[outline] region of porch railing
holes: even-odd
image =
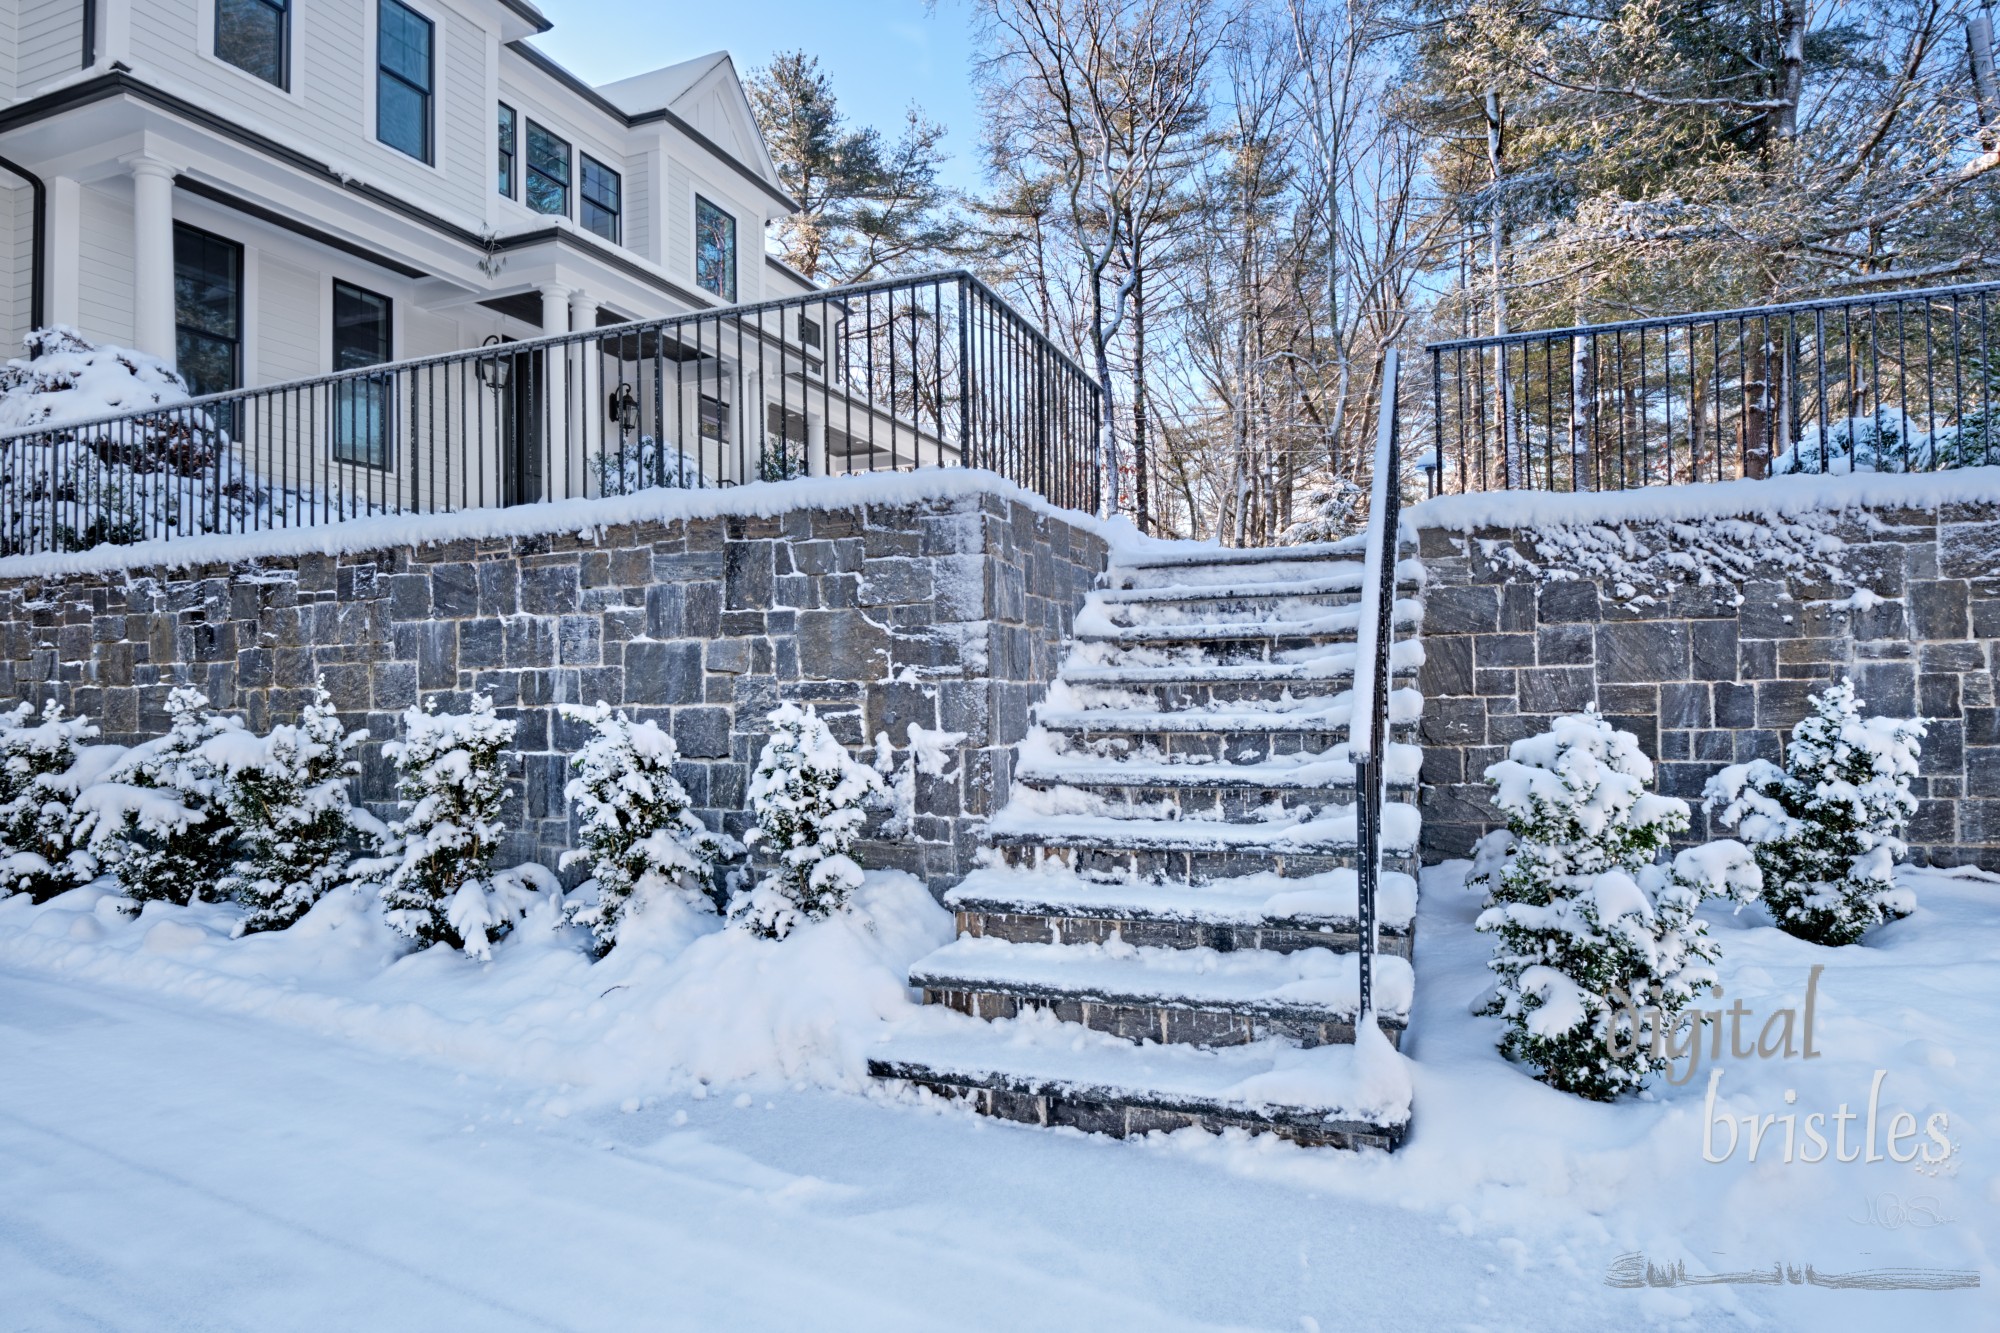
[[[1422,460],[1433,494],[1494,489],[1601,490],[1790,473],[1932,469],[2000,460],[2000,283],[1984,283],[1457,340],[1430,344],[1433,453]]]
[[[971,274],[955,271],[524,340],[187,400],[166,406],[0,434],[0,555],[83,548],[103,543],[315,525],[370,515],[427,513],[583,497],[934,466],[987,467],[1064,507],[1096,508],[1098,387],[1091,376]]]

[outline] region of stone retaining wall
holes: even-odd
[[[1840,676],[1852,677],[1870,712],[1930,719],[1910,839],[1917,862],[2000,867],[2000,715],[1993,677],[2000,661],[2000,505],[1983,502],[1861,509],[1823,515],[1813,528],[1838,544],[1826,560],[1807,559],[1794,573],[1752,560],[1750,577],[1704,587],[1686,579],[1660,589],[1656,605],[1633,606],[1619,576],[1577,570],[1568,549],[1537,531],[1497,528],[1460,531],[1416,522],[1426,572],[1423,832],[1426,859],[1465,855],[1477,836],[1500,823],[1480,776],[1512,741],[1543,729],[1553,715],[1594,703],[1659,762],[1659,789],[1696,805],[1694,837],[1709,836],[1698,805],[1706,778],[1726,764],[1758,757],[1775,759],[1812,693]],[[1692,528],[1647,533],[1652,547],[1688,541]],[[1857,586],[1885,600],[1854,598]]]
[[[0,699],[54,697],[98,720],[109,740],[128,743],[163,732],[169,688],[189,681],[258,730],[296,718],[316,677],[323,677],[346,723],[370,729],[359,795],[384,814],[392,811],[394,774],[379,745],[398,732],[400,710],[433,698],[446,709],[483,690],[518,727],[518,759],[509,788],[507,858],[554,864],[573,833],[563,784],[586,729],[559,716],[557,703],[608,701],[669,728],[683,756],[678,774],[710,824],[741,832],[748,773],[767,732],[764,716],[783,699],[815,704],[841,742],[860,751],[884,730],[900,748],[910,723],[967,734],[944,774],[919,778],[914,829],[890,839],[875,818],[865,864],[906,868],[942,889],[969,867],[984,821],[1010,779],[1010,748],[1026,731],[1028,708],[1056,672],[1075,611],[1107,561],[1097,533],[1015,498],[969,492],[931,501],[623,524],[597,532],[469,540],[188,568],[0,579]]]

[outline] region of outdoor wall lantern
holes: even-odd
[[[508,386],[510,373],[510,358],[497,353],[475,362],[475,371],[478,378],[485,386],[497,392],[505,390]],[[500,334],[486,336],[482,343],[483,347],[499,348],[504,341]]]
[[[633,386],[628,383],[620,383],[610,397],[608,403],[608,416],[619,424],[621,431],[632,432],[637,431],[640,421],[640,404]]]

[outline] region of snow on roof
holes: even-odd
[[[730,60],[728,51],[717,51],[705,55],[599,86],[597,92],[630,116],[671,106],[718,66]]]
[[[1545,528],[1651,521],[1683,522],[1726,517],[1788,518],[1811,512],[1862,508],[1908,507],[1934,509],[1949,503],[2000,502],[2000,466],[1983,466],[1922,473],[1790,476],[1673,486],[1652,486],[1617,492],[1557,493],[1534,491],[1498,491],[1436,497],[1405,510],[1405,521],[1416,527],[1469,531],[1482,527]]]

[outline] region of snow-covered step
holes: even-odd
[[[1119,942],[1072,945],[1021,943],[992,938],[960,937],[912,965],[909,984],[925,991],[925,999],[982,1019],[1011,1018],[1028,1009],[1046,1010],[1060,1019],[1130,1039],[1232,1045],[1280,1035],[1308,1046],[1351,1041],[1358,1000],[1358,957],[1321,948],[1291,951],[1142,948]],[[1393,1042],[1405,1024],[1414,986],[1409,961],[1394,956],[1377,958],[1374,995],[1378,1018]]]
[[[1035,1017],[994,1023],[928,1022],[888,1036],[868,1056],[872,1076],[905,1080],[944,1095],[965,1097],[982,1113],[1034,1125],[1064,1126],[1116,1136],[1199,1127],[1215,1132],[1228,1128],[1275,1132],[1305,1145],[1393,1149],[1402,1140],[1410,1117],[1409,1081],[1396,1065],[1384,1063],[1378,1046],[1324,1046],[1305,1049],[1277,1040],[1210,1049],[1186,1045],[1139,1044]]]
[[[1273,810],[1277,818],[1265,823],[1239,823],[1214,820],[1117,817],[1103,814],[1051,814],[1039,803],[1054,793],[1023,791],[989,824],[988,841],[1009,865],[1035,865],[1054,859],[1085,877],[1163,879],[1196,885],[1266,870],[1303,876],[1354,865],[1355,821],[1351,807],[1338,806],[1302,819],[1299,809]],[[1384,855],[1387,868],[1414,874],[1420,820],[1414,806],[1392,801],[1384,809]]]
[[[945,897],[963,934],[1029,943],[1104,943],[1115,938],[1142,947],[1291,950],[1318,947],[1350,952],[1358,945],[1356,871],[1342,868],[1306,877],[1287,877],[1266,871],[1196,886],[1170,882],[1094,882],[1057,867],[1023,870],[987,866],[972,873]],[[1416,894],[1416,881],[1405,874],[1387,874],[1377,896],[1379,950],[1409,958]]]
[[[1165,756],[1116,756],[1058,749],[1045,732],[1025,740],[1013,774],[1017,780],[1083,788],[1220,789],[1317,792],[1353,787],[1354,766],[1345,743],[1324,750],[1275,755],[1258,762],[1175,760]],[[1420,746],[1392,742],[1385,758],[1386,777],[1391,785],[1412,786],[1418,781],[1422,755]],[[1117,741],[1100,742],[1100,746],[1116,746]]]

